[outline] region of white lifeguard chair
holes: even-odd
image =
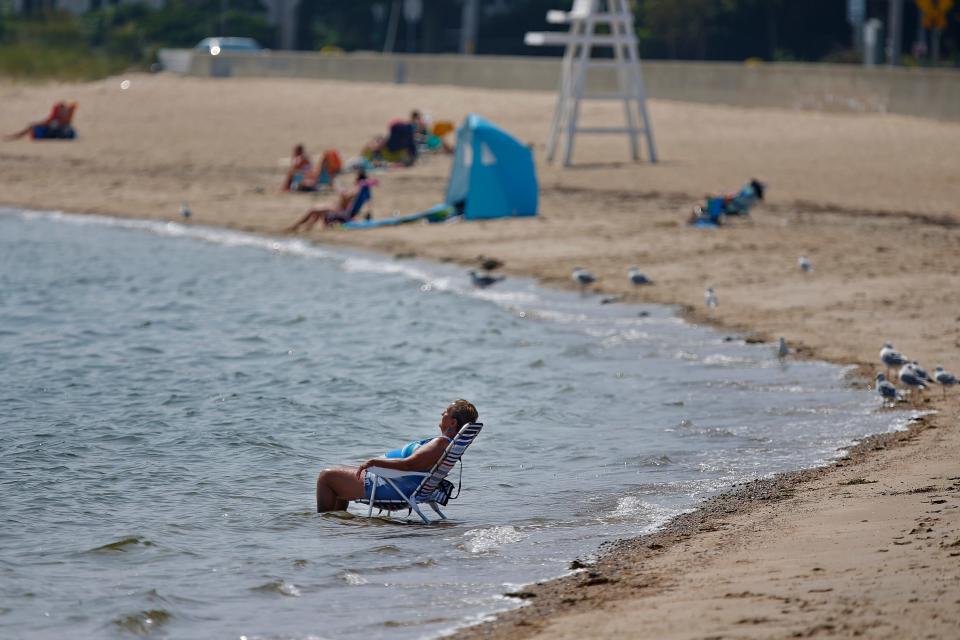
[[[574,0],[571,11],[548,11],[547,22],[553,24],[570,24],[569,32],[530,32],[525,35],[525,44],[532,46],[565,46],[558,100],[551,126],[547,151],[547,160],[553,162],[559,136],[564,135],[564,167],[571,164],[575,135],[579,133],[600,134],[628,134],[632,160],[640,160],[638,136],[645,135],[649,162],[657,162],[652,126],[646,107],[645,92],[632,14],[628,0]],[[586,99],[623,101],[626,127],[578,127],[580,101]],[[612,68],[616,70],[619,90],[599,93],[585,91],[587,73],[590,68]],[[592,57],[594,49],[613,49],[613,58],[597,59]],[[596,33],[596,26],[605,25],[610,33]]]

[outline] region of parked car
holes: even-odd
[[[223,51],[238,51],[247,52],[264,50],[262,46],[253,38],[245,37],[208,37],[200,41],[195,47],[195,49],[205,50],[212,55],[218,55]]]

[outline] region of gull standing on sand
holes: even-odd
[[[716,308],[718,305],[718,299],[715,291],[712,287],[708,287],[705,291],[704,295],[705,305],[709,308]]]
[[[777,354],[778,358],[782,359],[788,356],[791,351],[787,345],[784,337],[780,337],[778,345]]]
[[[883,373],[878,373],[876,376],[876,391],[886,400],[890,400],[894,401],[898,400],[900,396],[899,393],[893,384],[888,381]]]
[[[486,288],[495,284],[505,279],[505,276],[495,276],[487,274],[479,274],[472,270],[467,273],[469,273],[473,285],[478,288]]]
[[[892,344],[886,342],[880,352],[880,360],[887,368],[887,373],[889,376],[890,369],[893,367],[905,365],[908,361],[904,356],[893,348]]]
[[[636,266],[631,266],[628,270],[628,278],[633,285],[638,286],[653,284],[653,281],[644,274],[640,272]]]
[[[588,271],[580,267],[576,267],[572,273],[571,277],[575,283],[577,283],[581,288],[582,293],[586,291],[587,286],[595,282],[596,278]]]
[[[914,370],[912,364],[908,363],[901,368],[898,376],[901,383],[908,387],[920,390],[924,389],[926,386],[923,379],[918,376]]]
[[[916,376],[921,379],[924,383],[928,385],[931,383],[931,379],[927,371],[921,367],[917,361],[911,361],[910,366]]]
[[[812,263],[810,261],[806,256],[799,256],[798,262],[800,269],[805,273],[810,273],[813,269]]]
[[[192,214],[188,207],[185,201],[181,203],[179,212],[181,217],[185,220],[188,220]]]
[[[946,387],[955,385],[957,381],[956,377],[951,373],[943,369],[941,365],[935,368],[933,379],[942,387],[944,397],[946,394]]]

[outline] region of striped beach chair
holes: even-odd
[[[462,427],[454,439],[450,442],[441,458],[430,472],[421,472],[402,471],[373,466],[366,469],[366,473],[372,476],[372,488],[370,497],[355,501],[360,503],[369,505],[368,516],[372,516],[373,508],[388,511],[407,509],[416,513],[428,525],[431,521],[418,506],[425,503],[442,518],[447,519],[438,506],[445,506],[452,496],[453,484],[445,478],[459,461],[467,448],[475,439],[483,427],[483,423],[470,423]],[[412,476],[423,478],[412,493],[406,494],[395,481],[399,478]],[[383,500],[377,498],[377,487],[390,486],[402,499]]]

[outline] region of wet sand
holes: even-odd
[[[607,136],[578,138],[575,168],[562,169],[542,161],[554,96],[547,93],[260,79],[209,80],[132,74],[130,88],[122,91],[119,78],[79,85],[0,85],[0,131],[12,131],[44,116],[55,99],[77,99],[79,140],[68,143],[0,142],[0,204],[177,221],[181,201],[195,213],[192,222],[279,234],[308,208],[333,197],[278,192],[292,144],[303,142],[312,154],[334,146],[349,158],[388,121],[416,107],[454,122],[475,110],[534,146],[541,185],[541,215],[537,218],[357,231],[317,230],[302,236],[311,240],[475,266],[479,256],[499,258],[506,274],[535,276],[550,286],[571,287],[570,270],[581,265],[597,273],[599,290],[629,301],[674,304],[689,318],[766,341],[784,336],[798,357],[814,357],[857,367],[851,383],[866,386],[877,370],[877,351],[885,340],[926,365],[960,369],[960,125],[899,116],[834,114],[697,105],[653,100],[650,105],[661,161],[656,165],[628,163],[626,140]],[[600,562],[565,580],[531,588],[524,608],[466,633],[486,637],[638,637],[665,638],[745,637],[958,637],[960,631],[960,389],[943,398],[937,388],[908,405],[936,412],[904,434],[872,439],[836,466],[739,487],[659,534],[607,548]],[[431,156],[419,167],[380,174],[373,202],[376,217],[418,211],[442,200],[450,157]],[[717,230],[690,230],[682,222],[705,193],[734,190],[754,176],[769,184],[768,198],[750,217]],[[621,112],[613,105],[589,106],[586,122],[617,121]],[[656,282],[637,290],[627,283],[626,268],[635,264]],[[716,288],[721,304],[709,313],[702,305],[706,286]],[[800,254],[813,261],[811,274],[797,268]]]

